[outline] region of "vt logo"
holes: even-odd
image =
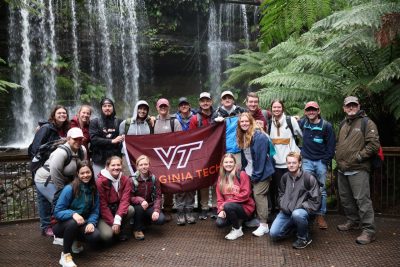
[[[184,144],[177,146],[172,146],[168,147],[166,152],[162,147],[153,148],[153,149],[157,154],[167,168],[169,170],[171,166],[174,161],[176,154],[181,154],[177,167],[178,169],[181,168],[185,168],[190,158],[192,151],[201,149],[203,142],[204,141],[198,141],[196,142]]]

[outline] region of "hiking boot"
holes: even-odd
[[[369,233],[365,231],[362,231],[361,235],[357,237],[356,242],[357,244],[364,245],[368,244],[376,240],[375,234],[373,233]]]
[[[75,267],[77,266],[74,262],[72,258],[72,255],[69,253],[64,254],[62,251],[61,255],[61,259],[60,257],[59,264],[63,267]]]
[[[259,219],[255,218],[252,219],[247,221],[245,221],[245,226],[249,228],[253,228],[258,227],[260,226],[260,222]]]
[[[208,213],[207,215],[208,211],[209,210],[201,210],[199,217],[200,220],[206,220],[208,217]]]
[[[234,240],[242,236],[243,236],[243,234],[242,227],[241,227],[238,229],[236,229],[232,227],[232,229],[229,234],[225,236],[225,239],[230,240]]]
[[[73,253],[77,254],[81,253],[84,249],[83,244],[82,246],[81,242],[75,240],[72,245],[71,248],[71,249]]]
[[[134,238],[137,240],[144,240],[144,235],[142,231],[134,231]]]
[[[185,213],[183,212],[178,212],[176,216],[176,221],[177,225],[178,225],[182,226],[186,224]]]
[[[325,217],[321,215],[317,215],[316,217],[316,221],[318,225],[319,228],[322,229],[327,229],[328,227],[327,223],[324,218]]]
[[[185,215],[186,221],[189,224],[194,224],[196,223],[196,219],[192,211],[187,211]]]
[[[47,227],[46,229],[42,230],[42,235],[48,237],[54,237],[54,234],[51,226]]]
[[[308,246],[312,241],[312,239],[310,238],[303,240],[305,239],[300,239],[299,237],[292,245],[293,248],[298,249],[302,249]]]
[[[212,208],[211,209],[211,213],[210,218],[215,219],[217,219],[218,218],[217,209],[218,208],[214,207]]]
[[[354,222],[350,221],[347,221],[347,222],[343,224],[337,225],[337,229],[340,231],[344,231],[355,230],[360,229],[359,223]]]
[[[256,230],[252,232],[253,235],[259,237],[263,236],[265,234],[269,233],[269,229],[268,224],[264,225],[266,224],[260,224],[260,225]]]

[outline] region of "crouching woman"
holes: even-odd
[[[164,214],[161,211],[161,204],[162,198],[160,182],[149,170],[150,165],[150,161],[148,157],[143,154],[136,159],[136,166],[137,170],[132,177],[133,189],[133,195],[130,202],[134,205],[135,212],[134,217],[134,224],[133,226],[135,239],[140,240],[144,239],[143,229],[145,223],[149,223],[151,222],[158,225],[164,224],[165,218]]]
[[[243,235],[242,228],[240,224],[240,220],[248,220],[251,216],[255,209],[255,203],[251,196],[250,179],[244,170],[238,173],[236,160],[233,154],[228,153],[223,156],[221,163],[220,173],[217,181],[216,188],[217,202],[218,216],[216,223],[218,227],[223,227],[232,224],[232,229],[229,234],[225,236],[226,239],[231,240],[235,240]]]
[[[100,210],[101,218],[98,226],[102,240],[107,243],[111,242],[115,235],[121,241],[126,241],[131,233],[130,221],[134,214],[134,210],[132,206],[130,206],[130,199],[132,187],[130,180],[127,176],[122,175],[122,159],[117,156],[113,156],[106,160],[106,167],[100,173],[96,182],[97,188],[99,192],[100,202]]]
[[[89,162],[85,161],[78,162],[77,175],[71,184],[65,186],[60,195],[54,210],[54,216],[57,221],[53,228],[55,236],[63,239],[63,250],[59,263],[63,266],[76,266],[72,259],[71,252],[78,253],[82,251],[83,247],[76,241],[85,241],[95,246],[100,239],[100,233],[96,227],[99,217],[99,198],[93,176],[93,172]]]

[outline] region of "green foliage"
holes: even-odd
[[[0,79],[0,93],[6,93],[8,92],[7,89],[8,88],[16,89],[21,87],[20,85],[10,82]],[[0,64],[6,64],[6,63],[1,57],[0,60]]]
[[[106,88],[104,86],[100,85],[89,84],[84,87],[82,92],[81,93],[80,100],[85,103],[99,102],[103,97],[105,97]]]
[[[75,93],[73,80],[69,78],[64,76],[57,76],[56,80],[57,94],[58,104],[68,105],[68,102],[73,100]]]

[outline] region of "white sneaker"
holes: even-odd
[[[252,232],[253,235],[259,237],[263,236],[265,234],[269,233],[269,228],[267,223],[266,226],[264,224],[260,224],[260,225],[256,230]]]
[[[69,253],[64,254],[62,251],[61,255],[61,259],[60,257],[59,264],[63,267],[77,267],[77,266],[74,262],[72,258],[72,255]]]
[[[84,249],[83,244],[82,246],[81,242],[75,240],[72,245],[71,249],[73,253],[77,254],[81,253]]]
[[[56,245],[64,246],[63,245],[63,238],[57,238],[55,235],[54,237],[53,244]]]
[[[238,229],[232,228],[232,229],[229,234],[228,233],[225,237],[225,239],[231,240],[234,240],[242,236],[243,236],[242,227],[241,227]]]

